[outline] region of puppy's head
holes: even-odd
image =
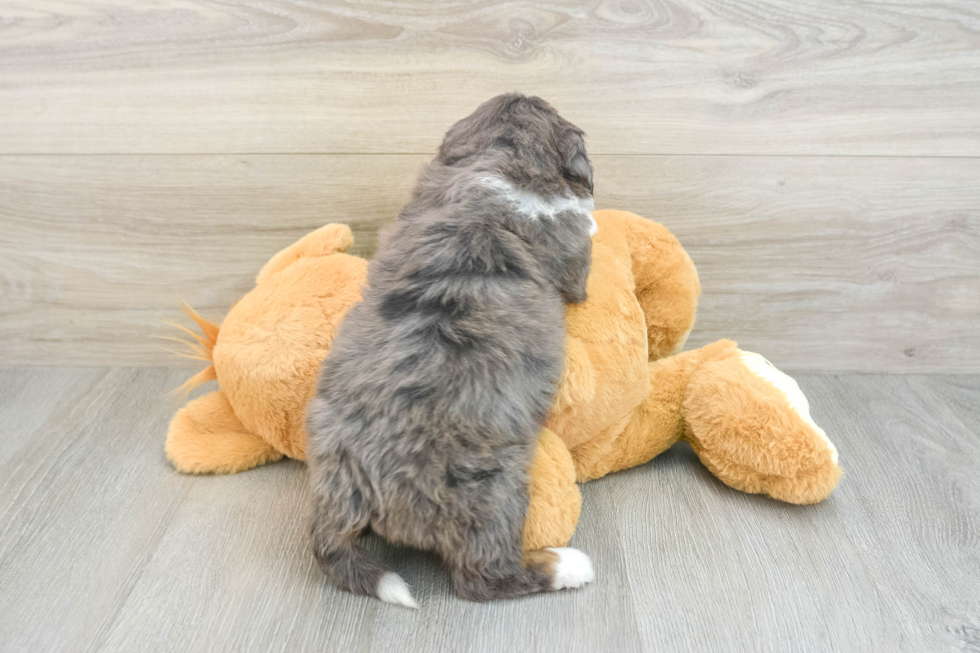
[[[472,114],[456,123],[446,134],[436,160],[446,166],[469,165],[486,158],[493,161],[499,172],[526,190],[549,195],[560,195],[569,190],[579,198],[591,197],[593,188],[593,169],[586,152],[583,131],[560,116],[557,111],[541,98],[512,93],[497,96],[480,105]]]

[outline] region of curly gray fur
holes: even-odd
[[[412,196],[395,223],[383,232],[377,255],[371,263],[363,300],[347,314],[324,362],[307,418],[308,447],[314,503],[312,538],[314,554],[324,572],[344,589],[376,597],[390,590],[391,573],[356,546],[356,538],[368,528],[392,542],[435,551],[447,562],[458,594],[472,600],[515,597],[561,586],[554,580],[559,557],[546,551],[522,555],[521,538],[528,501],[528,468],[562,371],[564,342],[563,303],[584,301],[591,254],[592,171],[581,132],[541,99],[510,94],[491,99],[448,131],[437,156],[421,173]]]

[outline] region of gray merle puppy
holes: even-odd
[[[595,223],[592,217],[592,168],[585,150],[583,133],[539,98],[510,94],[491,99],[448,131],[435,160],[421,172],[409,204],[383,234],[362,299],[346,316],[321,369],[316,394],[307,411],[308,450],[315,509],[311,532],[314,555],[323,571],[343,589],[417,608],[405,582],[357,547],[357,538],[369,528],[389,541],[438,552],[449,566],[455,588],[466,599],[487,600],[579,586],[594,579],[591,562],[584,553],[570,548],[522,552],[522,531],[528,504],[528,468],[562,371],[565,335],[563,303],[584,301]]]

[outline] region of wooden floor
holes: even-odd
[[[185,376],[175,369],[0,369],[0,651],[250,651],[556,651],[971,651],[980,648],[980,447],[977,436],[979,376],[800,376],[815,417],[837,444],[846,473],[837,491],[820,506],[796,507],[732,491],[709,475],[686,446],[676,447],[650,464],[583,485],[584,510],[573,544],[593,556],[598,580],[588,588],[493,604],[473,604],[456,599],[438,562],[426,554],[371,543],[413,587],[422,609],[412,611],[340,592],[322,579],[307,548],[305,467],[291,460],[230,477],[190,477],[177,474],[163,458],[163,434],[175,404],[165,394]]]

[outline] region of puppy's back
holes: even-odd
[[[423,174],[412,201],[385,234],[370,271],[363,302],[350,310],[324,363],[316,394],[308,413],[309,452],[316,507],[313,531],[314,550],[323,570],[347,590],[379,596],[394,592],[395,601],[408,604],[391,574],[352,545],[357,533],[367,527],[393,541],[438,551],[450,565],[458,592],[473,599],[515,596],[558,587],[560,553],[540,553],[527,558],[521,555],[521,531],[527,504],[527,466],[560,375],[564,345],[563,298],[583,298],[588,266],[588,216],[551,216],[550,222],[523,214],[480,165],[451,169],[437,161]]]

